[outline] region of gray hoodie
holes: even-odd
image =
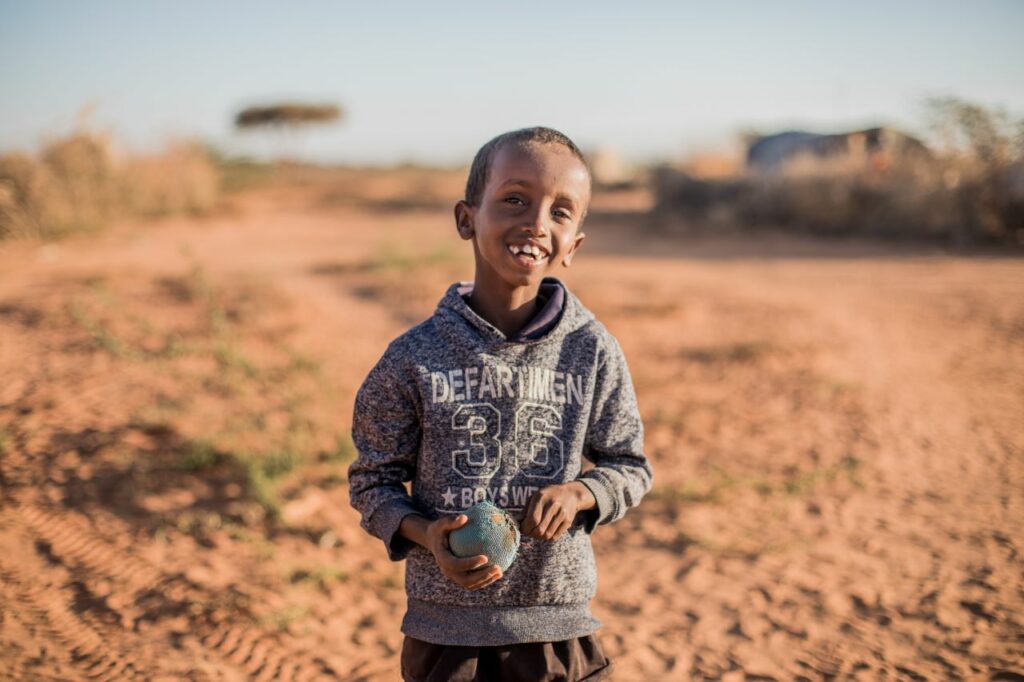
[[[432,316],[392,341],[363,383],[355,399],[352,433],[358,456],[348,470],[351,505],[360,513],[362,527],[385,543],[390,560],[407,560],[405,579],[408,607],[401,629],[408,636],[436,644],[478,646],[563,640],[590,634],[602,625],[591,613],[589,604],[596,592],[597,577],[590,535],[597,526],[618,520],[650,490],[653,473],[643,451],[643,428],[629,371],[619,343],[557,278],[544,277],[538,296],[543,308],[512,340],[470,308],[465,299],[474,286],[468,282],[451,284]],[[403,517],[413,512],[431,519],[458,513],[486,498],[521,522],[529,495],[542,487],[579,479],[595,496],[597,508],[580,512],[570,528],[555,541],[523,536],[519,554],[502,578],[481,590],[467,591],[444,575],[429,551],[397,533]],[[412,481],[411,496],[402,483]],[[584,472],[584,458],[594,465]]]

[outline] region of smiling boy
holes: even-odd
[[[474,680],[607,679],[612,667],[595,633],[601,625],[588,608],[597,588],[596,568],[590,536],[597,526],[618,520],[650,490],[653,472],[643,452],[643,431],[630,374],[618,342],[553,273],[569,265],[586,237],[580,229],[590,200],[591,178],[580,151],[566,136],[547,128],[529,128],[500,135],[484,145],[473,160],[464,198],[454,207],[457,232],[472,243],[475,257],[475,281],[451,284],[432,316],[391,342],[358,391],[353,416],[353,439],[359,454],[349,469],[351,504],[360,512],[362,528],[384,541],[391,560],[406,560],[407,612],[403,620],[402,676],[406,680]],[[450,551],[447,534],[467,522],[463,510],[484,499],[504,508],[519,522],[523,536],[519,556],[504,574],[484,556],[457,558]],[[402,484],[412,480],[411,496]],[[584,458],[595,466],[584,472]]]

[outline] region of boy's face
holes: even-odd
[[[542,278],[554,272],[560,263],[567,267],[586,236],[578,230],[590,200],[590,178],[586,167],[564,146],[556,144],[538,144],[525,147],[509,144],[501,148],[493,159],[479,207],[460,201],[455,208],[457,228],[462,239],[473,239],[476,262],[477,285],[507,288],[539,285]],[[536,256],[523,252],[521,247],[537,248],[540,253]]]

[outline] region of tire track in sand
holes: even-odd
[[[129,656],[122,650],[111,653],[111,644],[69,609],[61,593],[40,585],[10,564],[0,558],[0,593],[3,603],[0,613],[15,620],[38,639],[46,639],[45,652],[51,660],[55,656],[62,661],[69,661],[86,679],[107,680],[137,678],[138,671]],[[6,672],[17,679],[38,679],[38,671],[34,670],[24,661],[8,660],[14,667]],[[70,671],[60,665],[54,672],[58,679]],[[40,647],[41,654],[45,647]]]
[[[4,604],[15,605],[13,616],[25,627],[58,646],[61,660],[71,661],[86,679],[135,679],[173,671],[153,669],[180,657],[183,648],[210,658],[200,679],[294,680],[304,682],[340,679],[340,673],[323,661],[290,649],[251,623],[251,615],[237,594],[218,595],[182,575],[166,573],[101,538],[79,514],[19,505],[7,508],[7,522],[0,529],[6,547],[20,543],[19,566],[28,555],[36,555],[41,575],[33,575],[0,556],[0,577]],[[163,619],[171,623],[168,640],[146,639],[142,627]],[[58,590],[40,578],[48,572],[52,577],[59,566],[65,569],[72,579]],[[198,669],[174,670],[194,678]],[[77,593],[69,600],[67,587]]]

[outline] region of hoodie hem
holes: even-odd
[[[500,606],[472,607],[447,605],[409,598],[407,611],[400,630],[410,637],[435,644],[453,646],[499,646],[530,642],[546,642],[561,641],[591,634],[603,625],[591,613],[587,603],[522,606]]]

